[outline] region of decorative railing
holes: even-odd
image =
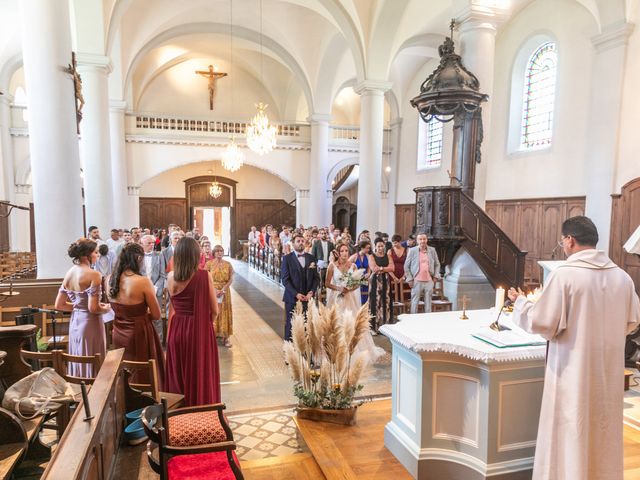
[[[270,279],[279,284],[281,284],[281,270],[282,252],[271,248],[268,245],[263,247],[259,244],[250,243],[249,246],[249,251],[248,260],[249,266],[255,269]]]

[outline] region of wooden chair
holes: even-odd
[[[407,283],[404,282],[400,284],[400,297],[405,307],[405,311],[410,312],[411,306],[411,289]],[[419,300],[416,313],[424,313],[424,301]]]
[[[452,302],[444,295],[443,284],[443,279],[439,278],[434,280],[434,288],[432,293],[431,310],[433,312],[452,311]]]
[[[165,398],[161,403],[147,407],[143,410],[142,417],[145,432],[149,438],[147,446],[147,458],[152,469],[159,474],[161,480],[166,480],[177,477],[174,472],[180,471],[184,475],[202,480],[226,478],[244,479],[235,453],[236,445],[232,438],[231,432],[222,414],[225,405],[219,404],[179,409],[169,412]],[[203,425],[193,421],[193,414],[199,415],[218,416],[226,435],[212,435],[199,427]],[[179,417],[189,417],[189,434],[186,438],[191,440],[188,445],[175,441],[175,435],[171,432],[177,428],[175,424]]]
[[[130,412],[160,402],[160,398],[167,398],[169,411],[182,405],[184,399],[184,395],[175,393],[165,392],[160,392],[158,378],[156,362],[153,358],[146,362],[122,361],[122,367],[125,372],[125,401],[126,411]]]
[[[71,312],[66,312],[56,319],[56,337],[63,337],[59,340],[55,344],[64,346],[68,345],[68,335],[62,335],[62,326],[66,325],[67,332],[68,330],[71,318]],[[41,320],[41,334],[43,339],[46,339],[48,344],[52,346],[53,342],[51,335],[53,335],[53,331],[48,328],[54,324],[48,314],[43,312]],[[51,310],[55,309],[55,305],[51,305],[43,304],[41,308]],[[51,341],[47,340],[51,339]]]
[[[401,287],[401,283],[393,283],[393,295],[392,308],[393,318],[397,318],[397,315],[405,313],[407,311],[405,303],[402,298]]]
[[[31,308],[31,305],[27,305],[26,307],[21,306],[17,307],[0,307],[0,327],[9,326],[16,326],[15,317],[16,315],[20,314],[23,308]]]
[[[56,364],[56,371],[68,382],[74,384],[79,384],[83,382],[88,385],[93,384],[102,363],[102,354],[96,354],[93,356],[79,356],[68,354],[59,350],[54,353]],[[86,365],[92,367],[92,375],[84,377],[69,375],[68,372],[68,363],[77,363]]]

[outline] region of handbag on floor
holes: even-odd
[[[2,403],[3,408],[15,413],[24,420],[28,420],[57,409],[61,404],[74,402],[74,392],[71,384],[65,381],[53,368],[47,367],[33,373],[11,385],[5,393]]]

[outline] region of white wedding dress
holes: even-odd
[[[337,305],[340,311],[350,310],[354,315],[353,317],[346,317],[355,319],[355,315],[361,307],[360,289],[359,288],[340,296],[340,292],[332,289],[327,289],[327,308],[335,304]],[[370,330],[359,342],[356,348],[356,352],[366,352],[371,363],[375,363],[377,359],[385,354],[385,350],[375,345]],[[343,278],[343,273],[334,263],[333,274],[331,284],[338,286],[345,286],[346,282]],[[354,272],[358,269],[353,263],[348,271]]]

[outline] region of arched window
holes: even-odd
[[[419,116],[418,120],[419,124],[418,141],[417,170],[424,170],[438,168],[441,166],[443,131],[443,123],[433,118],[428,122],[424,122]]]
[[[531,56],[527,64],[525,73],[520,140],[520,150],[534,149],[549,146],[552,140],[552,133],[555,93],[557,61],[556,42],[546,42],[537,48]]]

